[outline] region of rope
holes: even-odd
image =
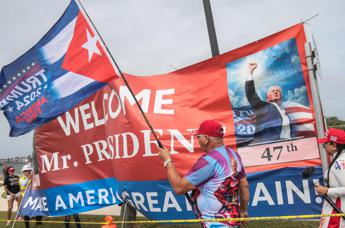
[[[228,218],[206,219],[188,219],[166,220],[147,220],[125,221],[113,221],[113,224],[147,224],[170,223],[190,223],[211,222],[218,222],[235,221],[239,221],[241,222],[245,221],[249,222],[250,221],[265,221],[280,220],[303,219],[309,219],[325,217],[340,217],[345,216],[345,214],[313,214],[309,215],[301,215],[281,216],[259,217],[237,218]],[[79,222],[77,223],[88,225],[105,225],[109,223],[105,222]],[[58,221],[42,220],[41,223],[56,224],[65,224],[65,221]],[[0,218],[0,222],[4,222],[9,221]],[[18,220],[15,222],[26,222],[23,220]],[[28,222],[34,223],[37,221],[31,220]],[[77,222],[67,222],[70,224],[74,224]],[[9,220],[10,221],[16,221],[14,220]]]

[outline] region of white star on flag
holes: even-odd
[[[96,35],[92,37],[86,28],[87,38],[87,42],[82,45],[82,49],[83,48],[88,50],[88,61],[90,62],[93,55],[95,53],[99,55],[101,55],[100,51],[97,46],[97,37]]]
[[[8,113],[14,112],[13,111],[13,109],[10,105],[7,109]]]

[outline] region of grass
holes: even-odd
[[[280,220],[278,221],[255,221],[251,222],[246,226],[249,228],[268,228],[266,227],[275,228],[273,227],[282,228],[311,228],[320,226],[318,221],[306,221],[284,220]],[[91,223],[91,224],[82,224],[82,228],[99,228],[103,225],[99,224],[92,224],[93,223],[99,223],[104,222],[104,217],[106,216],[100,215],[89,215],[81,214],[80,217],[82,222]],[[189,228],[200,228],[200,224],[136,224],[132,227],[139,228],[156,228],[160,227]],[[64,227],[62,222],[64,218],[62,217],[44,217],[43,220],[43,225],[37,227],[42,228],[57,228]],[[0,216],[1,218],[0,223],[0,227],[5,227],[6,219],[6,212],[0,212]],[[24,221],[17,221],[15,227],[18,228],[24,228]],[[36,227],[34,220],[30,225],[30,227]],[[114,220],[120,221],[120,217],[114,217]],[[56,223],[45,223],[44,221],[52,221]],[[145,220],[141,217],[138,217],[138,220]],[[76,227],[72,223],[70,227]],[[119,223],[116,227],[122,227]],[[71,222],[74,220],[71,218]]]

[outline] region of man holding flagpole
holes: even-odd
[[[185,177],[181,177],[177,171],[174,165],[168,150],[166,148],[160,149],[159,155],[163,162],[167,170],[168,179],[172,187],[177,194],[184,194],[192,190],[193,209],[197,216],[202,219],[233,218],[248,217],[247,208],[249,197],[249,186],[243,164],[238,153],[231,149],[225,146],[223,140],[224,134],[222,126],[217,122],[213,120],[206,120],[201,123],[199,128],[195,133],[200,147],[206,154],[200,157],[193,167]],[[241,222],[235,221],[225,221],[223,222],[202,222],[203,226],[208,227],[239,227]]]

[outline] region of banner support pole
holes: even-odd
[[[319,138],[324,136],[324,133],[326,128],[323,116],[321,101],[319,92],[318,87],[317,79],[315,71],[316,71],[314,62],[315,54],[312,50],[311,44],[312,43],[309,42],[305,43],[305,47],[307,64],[307,70],[308,70],[311,89],[313,104],[314,104],[315,116],[317,132],[317,135]],[[325,150],[322,146],[319,145],[321,161],[322,161],[322,169],[324,173],[328,168],[328,158],[327,154]]]

